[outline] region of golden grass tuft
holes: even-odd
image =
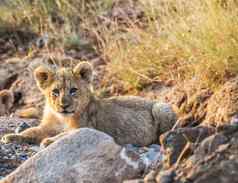
[[[114,39],[105,44],[105,52],[111,61],[109,65],[112,74],[117,74],[118,78],[140,89],[146,83],[161,80],[174,80],[179,82],[193,78],[197,79],[205,87],[217,88],[231,77],[235,76],[238,70],[238,11],[238,4],[234,1],[223,1],[221,2],[213,0],[197,1],[183,1],[181,0],[161,2],[160,6],[148,5],[149,1],[141,0],[145,8],[147,17],[149,23],[145,29],[141,29],[134,25],[127,29],[126,35],[130,39]],[[159,1],[153,0],[154,3]]]

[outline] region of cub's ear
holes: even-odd
[[[37,67],[34,71],[34,76],[38,86],[40,89],[44,89],[48,87],[51,83],[53,80],[54,74],[53,70],[45,66],[41,66]]]
[[[93,68],[91,64],[85,61],[80,63],[74,68],[73,72],[75,76],[86,81],[86,82],[90,83],[92,79]]]
[[[0,92],[0,103],[4,105],[6,110],[9,110],[12,106],[13,105],[14,99],[13,93],[9,90],[3,90],[1,91]]]

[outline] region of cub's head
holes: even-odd
[[[54,111],[63,115],[72,115],[76,112],[83,110],[88,104],[90,100],[91,90],[92,70],[92,66],[87,62],[81,62],[74,68],[64,68],[54,69],[45,66],[41,66],[35,69],[34,74],[37,84],[40,89],[44,95],[46,99],[46,104]]]

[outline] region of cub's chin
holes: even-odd
[[[73,116],[74,115],[74,111],[60,111],[62,112],[57,112],[59,113],[63,116]]]

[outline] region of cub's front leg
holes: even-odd
[[[10,133],[12,134],[7,134],[2,137],[1,141],[5,143],[28,143],[39,144],[43,139],[47,137],[51,136],[53,135],[49,131],[45,129],[40,126],[36,127],[33,127],[26,130],[18,134]]]
[[[58,140],[64,136],[70,133],[69,132],[68,130],[67,132],[63,132],[55,136],[43,139],[40,145],[40,146],[44,148],[48,146],[54,142]]]

